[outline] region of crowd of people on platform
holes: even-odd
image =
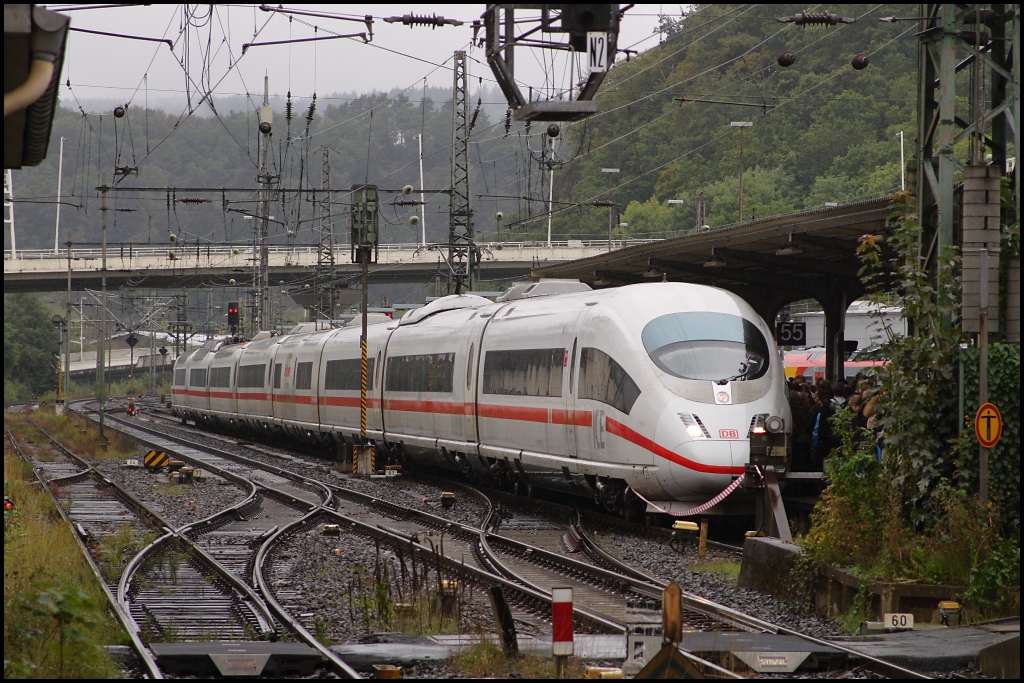
[[[792,443],[792,469],[796,471],[822,471],[826,460],[839,443],[839,437],[834,432],[832,424],[829,419],[842,409],[852,413],[852,423],[857,441],[868,439],[875,442],[877,454],[881,455],[881,434],[876,428],[877,410],[881,395],[877,390],[877,377],[859,372],[852,382],[841,380],[834,383],[820,377],[811,382],[802,374],[789,379],[789,399],[793,420]]]

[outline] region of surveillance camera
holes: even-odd
[[[169,238],[169,242],[173,243],[177,241],[177,235],[174,233],[170,233]]]
[[[236,284],[236,280],[234,278],[230,278],[232,279],[229,279],[229,285],[233,286]]]
[[[496,212],[495,217],[496,221],[500,221],[499,222],[503,220],[504,216],[503,212],[500,211]]]
[[[419,222],[419,217],[415,215],[410,215],[408,219],[409,224],[412,226],[416,226]]]
[[[287,232],[287,236],[290,238],[294,238],[295,236],[295,231],[292,230],[288,230]]]
[[[404,195],[410,195],[412,194],[414,189],[412,185],[411,184],[407,184],[403,187],[402,191]]]
[[[556,123],[551,123],[547,128],[547,133],[549,137],[554,138],[558,136],[560,132],[560,126]]]
[[[270,134],[272,128],[269,122],[264,121],[259,124],[259,130],[262,134],[266,135]]]

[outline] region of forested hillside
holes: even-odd
[[[618,168],[611,197],[621,209],[619,234],[641,237],[666,236],[695,226],[695,196],[704,194],[709,225],[731,224],[738,218],[739,132],[729,122],[751,121],[744,133],[744,215],[750,218],[876,196],[899,188],[899,131],[905,132],[907,157],[913,156],[916,50],[912,22],[879,23],[879,17],[908,15],[907,5],[838,5],[827,10],[858,21],[853,25],[799,27],[774,20],[809,8],[798,5],[696,5],[683,20],[663,19],[664,43],[613,68],[599,92],[600,113],[586,121],[564,126],[556,146],[554,239],[607,237],[608,211],[586,203],[609,198],[607,167]],[[95,188],[119,166],[139,169],[118,182],[121,187],[212,189],[112,195],[108,240],[165,243],[170,231],[188,242],[251,241],[252,224],[242,213],[255,211],[255,194],[221,194],[220,188],[256,188],[258,137],[255,112],[223,111],[215,98],[216,116],[189,116],[149,110],[132,101],[126,117],[115,121],[109,111],[83,116],[76,102],[65,102],[54,126],[49,156],[41,167],[14,172],[19,249],[53,246],[58,145],[65,136],[63,232],[69,231],[77,244],[99,240],[100,211]],[[295,97],[290,125],[280,107],[275,113],[271,165],[283,188],[319,187],[323,146],[329,147],[333,188],[344,188],[367,179],[391,190],[419,183],[417,135],[423,132],[425,187],[444,191],[450,184],[451,101],[416,87],[403,92],[319,99],[307,128],[310,99]],[[489,75],[479,63],[473,65],[471,108],[486,99],[471,133],[472,188],[479,239],[530,239],[546,236],[549,171],[537,159],[548,139],[542,125],[507,124],[488,103],[499,99]],[[274,201],[273,241],[314,242],[313,204],[279,192]],[[418,241],[420,228],[406,222],[416,207],[388,207],[383,236],[389,242]],[[426,212],[427,240],[442,241],[446,237],[448,196],[433,195]],[[784,49],[796,52],[796,63],[783,69],[775,59]],[[850,66],[852,56],[867,52],[871,65],[859,72]],[[678,96],[757,105],[677,102]],[[342,208],[333,220],[343,230]],[[207,203],[185,203],[184,198],[211,200]]]
[[[799,27],[774,21],[774,17],[794,14],[808,7],[795,5],[701,5],[684,21],[663,21],[668,40],[610,73],[598,96],[602,114],[572,127],[570,135],[582,152],[555,181],[555,194],[563,200],[579,202],[607,198],[608,178],[600,168],[620,168],[612,198],[624,208],[625,233],[652,238],[695,226],[694,197],[702,193],[706,200],[708,223],[713,226],[734,223],[738,217],[739,133],[729,123],[742,120],[754,124],[744,131],[744,211],[746,219],[875,196],[899,188],[899,130],[907,136],[907,157],[912,157],[916,98],[916,42],[909,22],[879,23],[879,17],[906,15],[906,5],[838,5],[827,10],[859,21],[852,25]],[[557,233],[607,234],[607,209],[588,208],[568,211],[556,218]],[[678,97],[767,105],[761,107],[674,101]],[[853,55],[867,52],[871,64],[861,72],[850,67]],[[782,69],[775,58],[785,49],[796,52],[796,63]],[[686,200],[684,205],[668,206],[668,199]]]

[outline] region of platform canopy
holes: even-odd
[[[847,306],[864,293],[856,249],[861,235],[873,234],[885,239],[891,232],[889,216],[893,213],[892,196],[883,198],[770,217],[620,249],[597,256],[533,269],[532,276],[548,278],[576,278],[596,288],[654,281],[690,282],[724,288],[745,298],[770,325],[784,305],[798,300],[815,299],[823,306],[826,318],[827,378],[842,378],[843,331]]]

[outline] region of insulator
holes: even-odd
[[[855,70],[862,70],[868,66],[870,62],[868,55],[864,53],[859,53],[854,56],[851,62],[852,66]]]
[[[777,60],[779,65],[783,67],[788,67],[794,64],[796,60],[796,54],[791,50],[785,50],[778,55]]]
[[[478,98],[478,102],[476,107],[471,117],[469,129],[471,132],[474,127],[480,112],[482,104],[482,98]]]
[[[316,94],[314,93],[307,112],[306,116],[307,126],[313,122],[316,105]]]
[[[195,204],[208,203],[212,200],[196,196],[192,196],[190,197],[182,197],[179,201],[184,204]]]
[[[290,89],[287,94],[286,106],[285,115],[286,121],[289,125],[292,119],[293,106]]]
[[[505,132],[504,137],[508,137],[510,133],[512,117],[512,112],[511,108],[507,108],[505,119]]]
[[[812,12],[802,11],[801,13],[786,17],[778,17],[776,20],[782,23],[794,23],[801,26],[814,25],[822,25],[833,26],[839,23],[844,23],[848,24],[855,23],[857,19],[844,18],[828,12]]]
[[[384,20],[389,23],[396,23],[400,21],[403,25],[410,26],[429,26],[433,28],[449,25],[460,26],[464,23],[458,20],[448,19],[440,17],[435,14],[429,16],[425,15],[417,15],[409,13],[400,17],[389,17]]]

